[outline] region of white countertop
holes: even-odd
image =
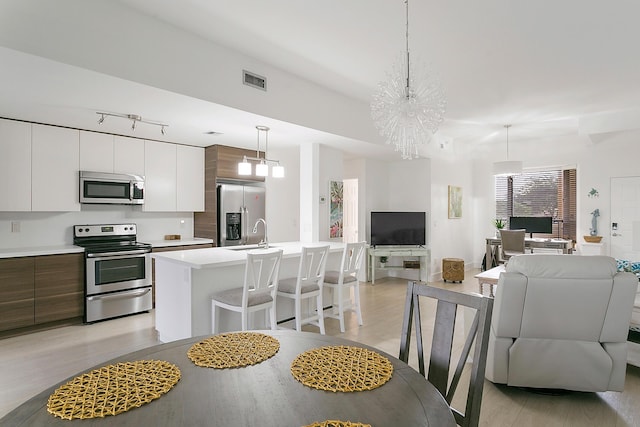
[[[0,248],[0,259],[7,258],[12,258],[33,256],[52,255],[75,253],[84,253],[84,248],[74,245],[56,245],[52,246],[41,246],[31,247],[9,248]],[[174,240],[144,241],[155,247],[185,246],[203,244],[212,244],[214,240],[203,238],[192,238],[190,239]]]
[[[59,246],[26,247],[20,248],[10,248],[0,249],[0,258],[9,258],[33,256],[52,255],[74,253],[83,253],[85,248],[73,245],[61,245]]]
[[[255,245],[249,245],[245,246],[221,247],[154,253],[150,255],[157,261],[165,261],[188,267],[197,269],[206,268],[213,268],[240,264],[245,262],[247,251],[253,249],[258,250]],[[276,243],[270,243],[270,248],[279,248],[283,249],[283,258],[292,257],[300,255],[302,246],[317,246],[326,244],[330,244],[330,252],[337,252],[342,251],[344,247],[344,243],[340,242],[315,242],[311,243],[297,242],[278,242]]]
[[[171,240],[166,240],[148,241],[141,239],[143,242],[151,244],[153,248],[160,247],[183,246],[205,244],[212,244],[214,240],[205,238],[193,238],[189,239]]]

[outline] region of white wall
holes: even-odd
[[[473,245],[468,244],[473,235],[476,199],[473,181],[472,163],[466,159],[454,160],[446,158],[432,160],[430,177],[431,185],[431,265],[430,272],[432,277],[441,278],[442,258],[459,258],[465,260],[465,269],[469,269],[474,263]],[[448,218],[448,190],[450,185],[462,188],[462,217],[454,219]]]
[[[4,0],[0,5],[0,45],[12,49],[203,100],[363,141],[382,141],[371,124],[369,103],[350,98],[315,84],[302,78],[169,25],[110,0],[58,0],[54,2],[35,0]],[[244,68],[268,78],[268,91],[255,90],[241,83],[241,72]]]
[[[366,208],[367,204],[367,197],[366,197],[368,185],[366,177],[367,169],[367,161],[364,159],[352,159],[344,162],[344,179],[356,179],[358,183],[358,241],[369,241],[369,236],[367,233],[367,224],[369,216],[369,212]]]
[[[600,209],[599,231],[603,238],[605,254],[609,254],[610,198],[610,178],[615,177],[640,176],[640,168],[638,164],[640,131],[625,131],[598,135],[596,144],[586,135],[570,135],[525,142],[521,141],[511,145],[511,159],[523,159],[525,169],[573,166],[577,168],[577,245],[584,243],[581,236],[588,235],[591,218],[590,213],[596,208]],[[495,216],[494,178],[491,170],[492,160],[490,156],[484,156],[473,160],[473,187],[476,200],[473,239],[467,243],[474,247],[474,261],[478,268],[485,251],[484,238],[495,233],[491,222]],[[588,193],[591,188],[597,189],[601,195],[597,198],[589,198]]]
[[[83,206],[81,212],[0,212],[0,249],[69,245],[73,244],[73,226],[82,224],[119,223],[136,223],[138,228],[138,241],[158,241],[163,240],[165,234],[179,234],[184,238],[193,238],[193,214],[189,212],[175,213],[160,213],[142,212],[141,207],[115,205],[111,206],[99,206]],[[18,221],[20,225],[20,232],[11,232],[11,225],[12,221]]]
[[[285,168],[285,178],[279,178],[267,177],[265,184],[267,189],[266,200],[266,219],[268,223],[268,237],[270,242],[300,241],[300,151],[298,146],[289,148],[269,148],[269,159],[279,160],[281,165]]]
[[[366,198],[365,210],[366,212],[366,240],[370,242],[370,211],[381,211],[390,210],[389,203],[389,194],[390,190],[389,175],[390,175],[388,163],[383,161],[366,159],[365,185],[364,193]]]
[[[342,238],[329,239],[330,211],[330,181],[342,181],[344,165],[343,158],[343,153],[337,150],[324,146],[320,146],[319,155],[320,160],[319,181],[319,194],[320,198],[324,197],[325,202],[319,204],[319,240],[324,241],[342,241]]]

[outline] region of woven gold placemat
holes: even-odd
[[[348,421],[329,420],[321,422],[316,422],[302,427],[372,427],[371,424],[356,423]]]
[[[226,368],[234,368],[257,364],[271,357],[277,353],[280,347],[279,341],[273,337],[265,334],[253,332],[236,332],[232,333],[219,334],[194,344],[188,351],[187,355],[197,366],[217,368],[219,369]]]
[[[304,352],[298,355],[293,361],[290,368],[293,376],[304,385],[317,389],[335,392],[339,391],[344,392],[361,391],[374,389],[384,384],[392,377],[393,367],[389,360],[375,352],[362,348],[351,346],[326,346]]]
[[[110,415],[116,415],[142,405],[158,398],[169,391],[180,379],[181,373],[178,367],[166,361],[146,360],[118,363],[114,365],[109,365],[78,376],[55,390],[48,399],[47,408],[48,412],[57,417],[64,419],[83,419],[103,417]]]

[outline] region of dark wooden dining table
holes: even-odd
[[[55,417],[47,412],[47,398],[65,381],[40,393],[0,419],[0,426],[119,426],[235,426],[298,427],[327,420],[338,420],[370,424],[375,427],[422,426],[443,427],[456,425],[452,413],[442,396],[423,376],[402,361],[376,349],[356,342],[315,333],[278,330],[260,332],[275,337],[280,343],[280,349],[274,356],[256,365],[231,369],[215,369],[196,366],[187,356],[188,348],[207,337],[196,337],[154,346],[116,358],[95,368],[119,362],[142,360],[163,360],[177,365],[181,371],[181,379],[167,394],[142,406],[117,415],[100,418],[68,421]],[[291,363],[298,354],[314,348],[337,345],[356,346],[374,351],[388,358],[393,366],[393,375],[388,382],[373,390],[352,392],[334,392],[318,390],[304,385],[293,377],[290,370]]]

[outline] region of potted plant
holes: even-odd
[[[495,218],[493,224],[496,229],[496,237],[500,237],[500,230],[506,227],[506,220],[505,220],[501,218]]]

